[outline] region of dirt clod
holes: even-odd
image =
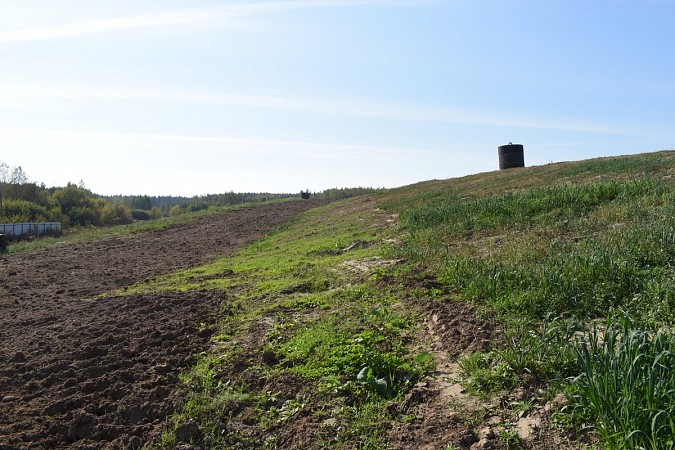
[[[184,443],[189,443],[193,441],[199,440],[202,436],[202,432],[197,423],[193,422],[189,422],[179,426],[176,430],[175,433],[177,440]]]

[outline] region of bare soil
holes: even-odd
[[[130,238],[117,238],[0,257],[0,450],[21,449],[137,449],[157,436],[166,417],[180,403],[180,387],[176,375],[192,361],[190,356],[208,348],[209,329],[200,329],[200,324],[211,322],[215,314],[226,313],[227,294],[222,292],[163,293],[155,295],[109,296],[95,300],[96,295],[112,292],[164,273],[199,265],[229,254],[305,210],[318,206],[315,200],[262,206],[205,217],[191,223],[167,230],[143,234]]]
[[[425,318],[419,335],[421,346],[420,351],[427,351],[433,355],[436,362],[436,371],[428,374],[408,392],[403,402],[396,406],[398,410],[410,419],[400,424],[390,434],[392,448],[398,449],[443,450],[448,448],[473,449],[480,439],[475,429],[466,424],[477,419],[483,406],[479,400],[469,395],[459,383],[460,371],[456,358],[463,353],[484,350],[500,338],[496,324],[479,317],[471,306],[465,303],[450,300],[439,302],[427,299],[408,300],[406,307],[417,309]],[[420,287],[434,287],[431,279],[418,282]]]

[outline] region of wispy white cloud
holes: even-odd
[[[185,9],[140,14],[126,17],[90,19],[72,23],[6,31],[0,31],[0,43],[11,43],[59,39],[97,34],[120,30],[211,23],[216,23],[229,20],[229,25],[236,27],[238,22],[231,20],[240,16],[265,14],[280,11],[308,9],[319,9],[360,6],[418,6],[429,3],[423,1],[397,0],[297,0],[295,1],[280,1],[239,3],[225,6]]]
[[[540,129],[600,133],[627,136],[641,134],[624,128],[582,119],[562,118],[536,118],[507,114],[499,114],[448,107],[431,107],[420,105],[380,102],[357,98],[348,99],[335,97],[317,98],[270,95],[254,95],[223,93],[212,93],[189,91],[168,91],[124,88],[109,86],[57,86],[6,84],[0,84],[0,98],[18,103],[24,100],[36,100],[43,101],[47,99],[80,100],[120,100],[207,104],[237,107],[271,109],[329,115],[339,115],[408,122],[442,123],[464,125],[478,125],[530,129]]]
[[[48,40],[90,35],[124,29],[143,28],[203,23],[213,20],[214,16],[213,11],[203,10],[183,10],[137,15],[129,17],[87,20],[74,23],[0,32],[0,43],[6,43],[32,41]]]
[[[321,158],[359,160],[377,158],[384,156],[433,154],[438,151],[433,149],[339,143],[228,137],[220,137],[167,134],[109,132],[71,129],[23,128],[0,128],[0,140],[15,147],[20,143],[34,144],[63,145],[71,147],[74,154],[78,154],[82,148],[98,149],[104,151],[115,149],[117,155],[138,156],[162,156],[174,148],[181,151],[189,145],[190,155],[199,156],[200,152],[210,152],[216,150],[220,153],[227,153],[230,157],[260,155],[277,155],[281,154],[285,157],[298,158]]]

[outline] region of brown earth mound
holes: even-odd
[[[207,217],[183,226],[124,239],[119,238],[6,256],[0,260],[0,450],[54,448],[99,449],[140,448],[159,433],[165,418],[176,406],[181,391],[176,374],[190,363],[190,356],[205,349],[208,343],[208,330],[199,330],[199,323],[209,323],[216,313],[224,313],[226,293],[214,292],[108,297],[93,301],[94,297],[164,273],[202,264],[228,254],[245,244],[261,237],[273,228],[305,210],[320,205],[316,200],[255,207]]]

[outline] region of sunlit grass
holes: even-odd
[[[577,421],[590,420],[600,436],[610,449],[662,449],[675,447],[675,361],[675,337],[670,329],[637,329],[628,317],[611,317],[603,326],[596,326],[576,347],[581,373],[574,381],[569,390],[572,401],[568,411]]]
[[[520,384],[543,383],[554,390],[570,384],[575,406],[567,409],[570,418],[589,423],[608,448],[674,448],[675,428],[672,421],[674,404],[672,380],[671,369],[672,336],[669,331],[675,319],[675,152],[551,165],[518,170],[475,175],[460,179],[416,185],[387,195],[385,207],[398,212],[409,238],[397,254],[436,276],[449,292],[500,318],[505,324],[505,345],[485,352],[467,355],[461,360],[467,387],[482,395],[494,395]],[[619,311],[626,319],[611,319],[600,329],[596,323],[610,317],[610,311]],[[577,336],[591,336],[586,340],[578,341]]]
[[[274,430],[300,413],[332,417],[341,422],[339,436],[325,445],[339,448],[352,446],[363,438],[359,431],[368,430],[370,444],[383,446],[382,413],[386,413],[386,401],[402,396],[433,364],[433,357],[411,353],[406,337],[415,324],[411,313],[400,309],[396,291],[377,287],[378,280],[367,271],[350,271],[344,264],[381,256],[384,247],[382,225],[372,204],[361,200],[334,204],[308,211],[235,254],[203,266],[173,273],[127,289],[123,294],[187,290],[222,290],[230,297],[230,315],[222,316],[213,339],[214,347],[182,379],[190,388],[190,401],[168,424],[160,447],[169,448],[176,444],[175,431],[181,423],[197,420],[205,434],[200,444],[225,447],[239,445],[248,448],[260,448],[275,441]],[[294,385],[277,384],[280,380],[296,380]],[[371,207],[359,207],[359,201]],[[274,384],[274,389],[260,387]]]

